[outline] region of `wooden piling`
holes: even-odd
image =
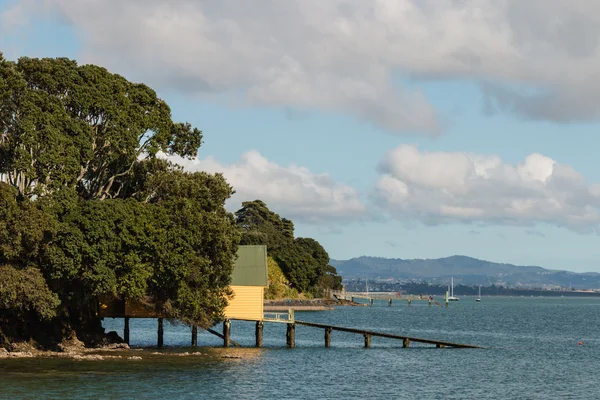
[[[231,324],[230,320],[225,320],[223,323],[223,335],[224,347],[229,347],[230,342],[230,338]]]
[[[197,336],[198,334],[197,325],[193,325],[192,327],[191,338],[191,346],[193,347],[197,347]]]
[[[374,302],[373,298],[371,298],[369,299],[370,305],[371,306],[373,306],[373,302]]]
[[[408,338],[404,338],[403,341],[403,348],[408,348],[410,345],[410,339]]]
[[[390,306],[391,308],[392,304],[392,299],[390,299],[392,298],[388,299],[388,306]]]
[[[164,318],[158,318],[158,322],[157,341],[157,347],[161,348],[162,346],[163,348],[164,340],[163,319]]]
[[[371,342],[371,335],[367,333],[365,333],[364,336],[364,347],[366,348],[370,348]]]
[[[289,348],[294,348],[295,346],[295,323],[288,323],[287,325],[286,340],[288,349]]]
[[[445,301],[446,309],[449,305],[449,301],[448,297],[449,295],[448,291],[446,291],[445,297]]]
[[[411,299],[408,299],[407,304],[408,302],[408,307],[412,306],[411,305]]]
[[[255,331],[256,347],[261,348],[263,345],[263,329],[264,325],[263,321],[257,321],[256,324]]]
[[[325,343],[325,347],[328,348],[330,347],[331,339],[332,328],[331,327],[327,327],[326,329],[325,327],[325,333],[324,337]]]
[[[124,320],[124,340],[129,346],[130,340],[130,326],[129,322],[130,318],[129,317],[125,317]]]

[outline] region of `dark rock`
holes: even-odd
[[[116,331],[111,331],[107,333],[106,333],[105,337],[108,344],[124,344],[125,342],[118,334]]]

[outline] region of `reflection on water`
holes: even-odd
[[[139,399],[258,398],[262,399],[355,398],[459,399],[470,398],[595,398],[597,391],[596,362],[600,354],[600,342],[596,331],[600,319],[596,312],[600,300],[591,299],[486,298],[480,303],[464,301],[451,304],[448,309],[415,304],[409,308],[399,303],[389,307],[383,301],[371,307],[345,307],[329,312],[296,312],[297,319],[449,341],[483,345],[486,349],[438,349],[412,342],[410,349],[403,349],[401,341],[372,337],[372,349],[364,349],[361,335],[333,331],[330,350],[323,347],[323,330],[300,326],[296,328],[296,349],[285,349],[285,324],[265,324],[263,349],[254,349],[254,323],[233,321],[232,338],[248,348],[221,348],[222,340],[206,332],[198,334],[199,348],[189,348],[191,333],[187,327],[165,325],[165,350],[152,348],[110,353],[124,356],[100,361],[58,358],[0,360],[0,398],[134,398]],[[131,320],[131,341],[134,346],[154,346],[156,341],[156,320]],[[122,331],[122,320],[104,320],[107,330]],[[139,356],[141,360],[126,359],[132,355]]]

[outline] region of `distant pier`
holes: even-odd
[[[387,301],[388,306],[392,306],[394,301],[406,301],[408,306],[410,307],[413,301],[428,301],[429,306],[436,305],[442,307],[442,305],[435,300],[433,296],[417,295],[401,295],[400,293],[392,292],[356,292],[336,291],[332,290],[328,292],[331,297],[340,300],[348,300],[354,302],[358,299],[366,299],[372,307],[374,300]],[[446,306],[448,306],[448,302],[446,300]]]

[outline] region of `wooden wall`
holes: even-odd
[[[233,298],[229,300],[229,304],[225,309],[225,314],[226,318],[231,318],[257,320],[263,320],[263,309],[264,287],[258,286],[233,286],[232,284],[231,288],[234,294]]]

